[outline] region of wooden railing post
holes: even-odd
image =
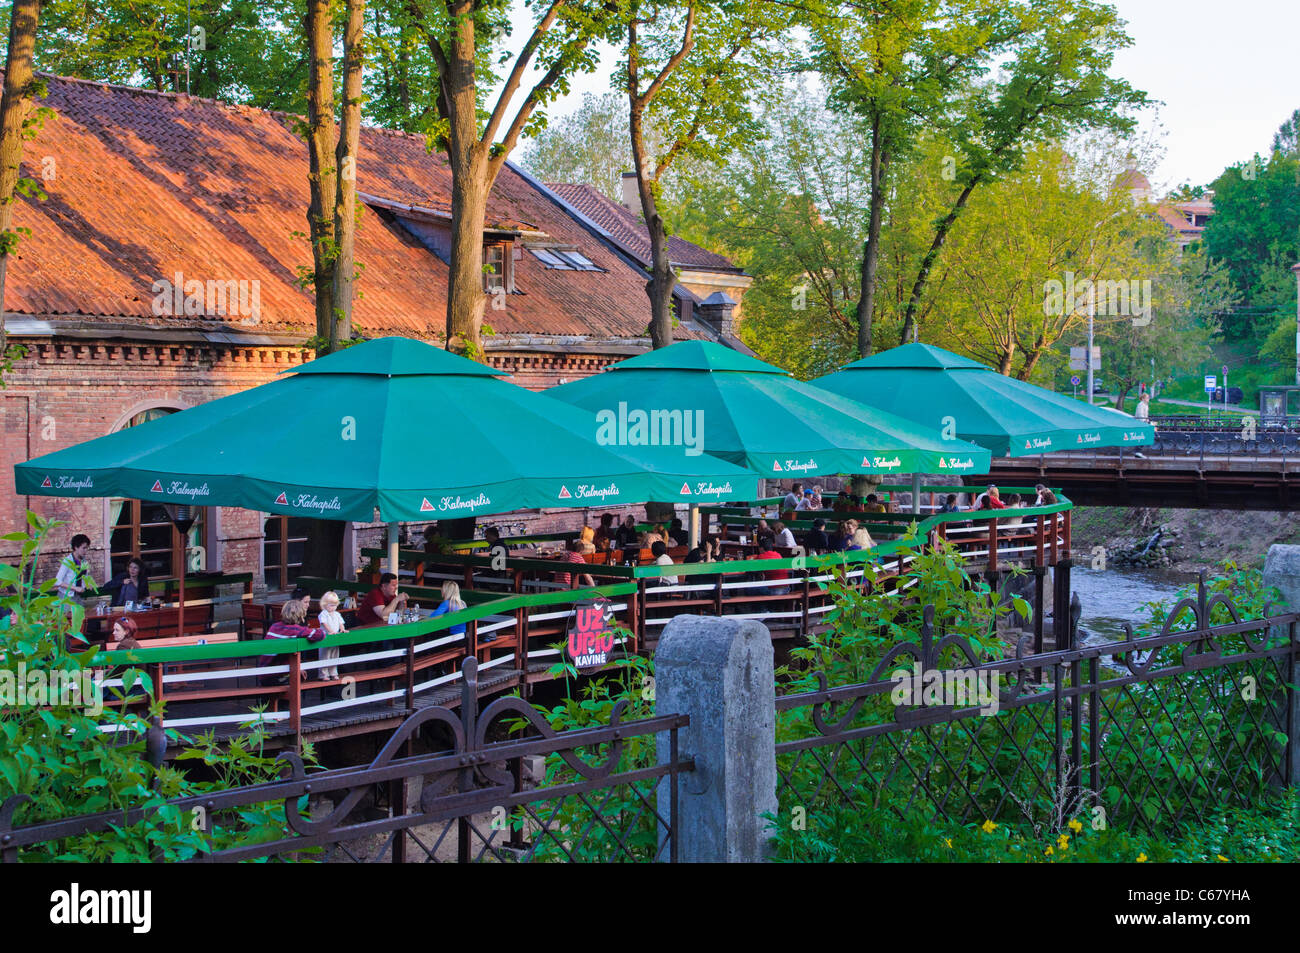
[[[1051,565],[1055,566],[1059,561],[1059,542],[1058,523],[1060,515],[1059,512],[1055,512],[1051,514],[1050,547],[1050,555]]]
[[[289,722],[295,737],[295,745],[301,749],[301,711],[302,707],[301,686],[301,653],[296,651],[288,657],[289,665]]]
[[[993,517],[988,520],[987,567],[988,572],[997,572],[997,517]]]
[[[723,587],[724,577],[723,573],[719,572],[716,577],[716,581],[714,597],[714,613],[718,616],[722,616],[723,596]]]
[[[415,637],[407,638],[405,662],[406,688],[406,709],[413,712],[415,708],[415,690],[414,686],[415,678],[415,666],[414,662],[415,646]]]
[[[801,633],[807,637],[809,626],[810,577],[811,572],[805,567],[803,576],[802,593],[802,628]]]

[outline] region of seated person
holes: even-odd
[[[112,636],[105,648],[110,651],[135,649],[141,647],[138,638],[138,626],[134,619],[128,616],[124,616],[114,622]]]
[[[810,509],[815,510],[820,510],[824,508],[823,496],[821,487],[815,486],[809,491],[811,495],[810,502]]]
[[[946,497],[943,503],[938,510],[938,513],[954,513],[961,512],[963,508],[958,503],[958,498],[956,493],[949,493]]]
[[[597,550],[594,543],[595,531],[592,527],[584,526],[580,532],[578,540],[578,552],[584,554],[593,553]]]
[[[504,549],[508,554],[512,549],[511,545],[502,541],[499,530],[494,526],[489,526],[484,531],[484,538],[487,543],[487,550],[490,552],[495,549],[499,548]]]
[[[875,546],[874,542],[867,529],[863,527],[857,527],[852,534],[850,545],[846,546],[846,551],[855,551],[866,550]]]
[[[459,611],[466,608],[466,604],[461,598],[459,586],[455,581],[444,581],[441,587],[442,602],[430,614],[431,618],[451,612]],[[450,635],[463,635],[466,630],[466,626],[463,622],[452,626],[447,630]],[[492,641],[492,636],[487,636],[481,641]]]
[[[980,511],[1005,509],[1006,505],[1000,498],[998,488],[994,485],[989,485],[988,489],[977,498],[974,509]]]
[[[876,494],[869,494],[866,498],[865,512],[882,513],[886,512],[886,507],[879,499]]]
[[[1053,491],[1042,484],[1038,484],[1035,488],[1037,492],[1037,496],[1033,506],[1046,506],[1055,505],[1059,502]]]
[[[811,554],[818,554],[828,552],[831,548],[831,542],[825,531],[826,522],[822,517],[813,521],[813,527],[805,537],[804,547]]]
[[[777,546],[792,549],[797,545],[793,533],[780,520],[773,523],[772,528]]]
[[[589,573],[584,572],[575,574],[567,571],[554,573],[554,582],[572,588],[580,586],[585,587],[593,587],[596,583]],[[566,545],[566,551],[561,557],[562,562],[585,566],[586,562],[579,548],[582,543],[575,541],[569,541]]]
[[[615,544],[617,548],[625,550],[639,544],[636,520],[635,516],[629,514],[615,533]]]
[[[866,506],[861,496],[855,495],[850,495],[848,504],[845,509],[850,512],[865,512]]]
[[[831,548],[835,551],[844,551],[851,545],[853,536],[859,525],[857,521],[853,519],[848,519],[840,523],[837,531],[831,542]]]
[[[798,507],[803,495],[803,488],[801,483],[796,482],[783,499],[781,508],[783,512],[796,510]]]
[[[684,528],[681,518],[674,518],[671,523],[667,531],[670,539],[678,546],[685,546],[689,545],[689,534]]]
[[[655,564],[661,566],[674,566],[673,560],[667,554],[667,548],[663,540],[658,540],[650,546]],[[658,585],[667,586],[674,586],[678,584],[679,577],[675,575],[664,575],[659,577]]]
[[[787,594],[790,589],[788,582],[791,572],[787,569],[774,569],[761,572],[761,578],[770,582],[776,582],[780,584],[755,588],[755,592],[762,595],[780,595]],[[772,548],[772,537],[765,537],[763,542],[759,542],[761,551],[756,558],[761,559],[781,559],[786,558]]]
[[[356,628],[383,624],[387,624],[390,615],[406,604],[407,594],[398,592],[398,577],[391,573],[383,573],[378,587],[371,590],[363,599],[357,610]]]
[[[310,628],[305,625],[306,613],[302,600],[291,599],[281,606],[281,618],[268,627],[263,639],[283,639],[304,638],[311,642],[318,642],[325,638],[325,630],[318,628]],[[261,676],[261,685],[282,685],[288,683],[288,674]],[[283,663],[285,657],[272,655],[259,656],[258,665],[264,667]]]
[[[424,531],[424,551],[429,554],[441,554],[448,551],[448,541],[443,537],[437,524],[430,524]]]
[[[138,605],[149,599],[150,590],[147,570],[141,559],[134,557],[129,560],[126,570],[113,578],[104,588],[111,594],[110,605],[121,606],[128,602]]]
[[[848,509],[851,501],[849,493],[845,490],[841,489],[837,494],[831,506],[833,511],[843,511]]]
[[[606,551],[612,546],[615,537],[614,514],[605,512],[600,518],[599,525],[595,532],[593,541],[596,551]]]

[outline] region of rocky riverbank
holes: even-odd
[[[1230,559],[1244,566],[1261,567],[1269,546],[1275,543],[1300,543],[1300,513],[1178,509],[1078,507],[1072,518],[1072,541],[1077,560],[1096,557],[1098,546],[1105,550],[1107,565],[1198,571]]]

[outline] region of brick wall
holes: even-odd
[[[150,407],[186,408],[271,381],[279,372],[302,363],[303,351],[288,346],[242,347],[14,339],[28,348],[28,355],[16,363],[0,393],[0,535],[24,528],[29,507],[41,517],[66,523],[53,532],[42,552],[37,574],[53,576],[73,534],[83,532],[92,539],[90,562],[98,577],[107,578],[106,502],[101,499],[72,499],[15,495],[13,465],[114,431],[132,415]],[[221,508],[213,520],[207,566],[231,572],[261,572],[262,514],[234,508]],[[497,353],[489,355],[492,365],[512,372],[511,382],[537,390],[596,372],[617,358],[581,353]],[[552,532],[581,526],[581,510],[502,515],[498,522],[523,524],[525,532]],[[360,546],[382,545],[382,524],[357,528]],[[0,560],[11,562],[18,558],[19,544],[0,540]],[[415,539],[425,524],[413,524]]]

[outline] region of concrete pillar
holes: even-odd
[[[1291,607],[1300,607],[1300,546],[1295,545],[1275,544],[1270,546],[1266,558],[1263,579],[1264,585],[1278,588]],[[1300,787],[1300,730],[1300,691],[1287,689],[1286,710],[1279,713],[1282,729],[1288,733],[1288,741],[1285,768],[1287,775],[1284,780],[1291,786]],[[1288,685],[1296,685],[1300,670],[1294,649],[1286,669]],[[1300,624],[1291,631],[1300,631]]]
[[[777,813],[775,742],[775,688],[771,637],[767,627],[754,620],[678,615],[667,625],[655,652],[656,714],[688,714],[691,722],[679,735],[679,753],[695,757],[695,770],[679,774],[678,859],[684,862],[759,862],[767,856],[768,823],[761,815]],[[666,817],[669,807],[669,781],[663,778],[658,789],[659,811]],[[669,759],[669,735],[659,735],[656,750],[661,764]]]

